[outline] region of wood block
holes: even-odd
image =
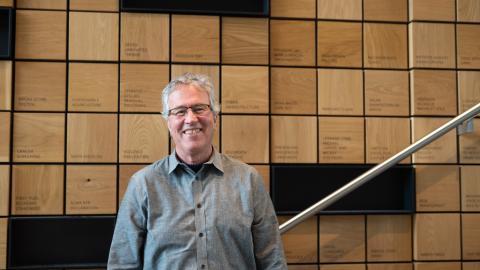
[[[16,10],[15,58],[44,59],[51,59],[64,60],[66,57],[66,35],[67,19],[66,12],[62,11],[45,11],[23,10]]]
[[[271,162],[278,163],[317,163],[317,124],[316,117],[302,116],[271,116]]]
[[[66,192],[66,214],[116,214],[116,165],[67,165]]]
[[[480,2],[476,0],[457,0],[457,21],[462,22],[480,22]]]
[[[110,114],[68,114],[67,145],[67,162],[116,162],[117,150],[117,116]]]
[[[119,206],[123,198],[128,185],[131,178],[135,173],[146,166],[147,165],[119,165],[119,175],[118,196],[118,204]]]
[[[317,84],[316,77],[316,69],[296,68],[289,68],[271,67],[270,70],[270,93],[271,113],[286,114],[308,114],[312,115],[316,114],[316,88]]]
[[[67,6],[67,0],[44,0],[40,1],[36,0],[17,0],[16,3],[16,7],[18,8],[31,9],[51,9],[66,10]]]
[[[324,265],[320,265],[320,270],[365,270],[366,268],[367,267],[363,264],[326,264]]]
[[[465,270],[480,270],[480,262],[462,262],[462,269]]]
[[[162,91],[165,86],[169,81],[169,66],[166,64],[145,64],[123,63],[120,66],[120,112],[161,112],[163,108],[161,99]]]
[[[11,110],[12,88],[12,62],[10,61],[0,61],[0,110]],[[18,61],[17,64],[19,63]]]
[[[7,263],[7,234],[8,222],[8,218],[0,218],[0,267],[6,269]]]
[[[103,13],[81,12],[70,12],[69,17],[69,59],[74,60],[91,60],[118,61],[118,44],[119,18],[117,13]]]
[[[476,212],[480,211],[480,166],[468,166],[464,165],[460,166],[461,174],[461,191],[462,207],[462,211],[468,212],[469,211]]]
[[[10,161],[10,145],[11,139],[10,141],[11,121],[11,113],[9,112],[0,112],[0,141],[2,142],[0,145],[0,162],[6,162]]]
[[[412,240],[411,215],[371,215],[367,217],[367,260],[372,262],[399,261],[411,261],[412,257]]]
[[[295,1],[289,0],[270,0],[270,16],[273,17],[301,18],[308,18],[313,19],[316,17],[315,10],[316,0],[299,0]]]
[[[117,0],[104,0],[100,1],[96,0],[69,0],[70,6],[70,10],[77,10],[98,11],[110,11],[114,12],[119,10],[119,1]]]
[[[411,109],[412,115],[427,115],[450,116],[455,116],[457,111],[456,100],[457,95],[456,86],[456,75],[455,71],[443,70],[412,70],[410,74],[411,78]]]
[[[168,149],[169,137],[166,122],[160,114],[155,115],[141,114],[120,114],[120,156],[119,158],[120,162],[150,163],[163,157],[168,154]]]
[[[365,67],[378,68],[407,68],[407,25],[398,24],[397,24],[364,23],[364,59]]]
[[[269,93],[268,89],[269,81],[269,68],[266,66],[222,66],[222,112],[227,113],[269,113]]]
[[[458,262],[415,262],[414,265],[414,270],[460,270],[462,265]]]
[[[455,68],[455,35],[454,24],[424,23],[409,23],[409,42],[410,68]],[[429,9],[435,10],[430,5]]]
[[[118,109],[118,64],[94,63],[70,63],[69,70],[69,103],[68,107],[69,111],[89,111],[116,112]]]
[[[415,214],[414,219],[414,260],[434,261],[441,260],[460,260],[460,214],[456,213],[440,214]],[[445,268],[450,270],[454,268]]]
[[[364,0],[364,20],[383,21],[398,21],[405,22],[408,20],[407,15],[407,0]]]
[[[318,270],[318,266],[315,264],[308,265],[302,264],[300,265],[288,265],[288,269],[291,270]]]
[[[268,165],[252,165],[259,173],[262,177],[263,178],[263,182],[265,189],[269,194],[270,192],[270,166]]]
[[[362,0],[317,0],[317,19],[334,19],[357,20],[362,20]]]
[[[268,64],[268,54],[269,38],[268,31],[269,21],[265,18],[255,18],[223,17],[222,20],[222,63],[227,64]]]
[[[65,111],[66,95],[66,64],[54,62],[16,62],[15,67],[15,110],[48,111]]]
[[[318,69],[318,113],[321,115],[363,115],[363,75],[361,70],[333,69]]]
[[[169,61],[169,15],[167,14],[139,13],[122,13],[121,16],[121,60],[155,61]]]
[[[480,224],[480,214],[470,214],[464,213],[466,214],[462,214],[462,258],[465,260],[476,260],[480,259],[480,227],[477,225]]]
[[[318,128],[319,140],[319,163],[359,163],[361,164],[365,162],[364,151],[364,119],[359,117],[355,118],[351,117],[319,117],[319,124]]]
[[[455,128],[442,137],[429,144],[417,152],[413,154],[413,163],[457,163],[457,153],[456,132]],[[417,141],[426,135],[447,122],[450,118],[428,118],[416,117],[412,119],[412,143]]]
[[[11,209],[13,215],[50,215],[52,214],[59,215],[63,214],[64,170],[63,165],[13,165],[12,170],[12,194]]]
[[[387,118],[371,117],[366,117],[366,163],[379,163],[391,157],[410,145],[410,122],[408,118],[395,118],[391,117]],[[411,159],[408,157],[401,161],[401,163],[410,163]]]
[[[10,173],[10,169],[9,165],[0,165],[0,216],[8,216],[9,202],[10,184],[9,186]]]
[[[269,163],[269,121],[267,116],[254,116],[232,115],[222,115],[222,152],[234,158],[239,159],[247,163]]]
[[[315,66],[315,23],[311,21],[275,20],[270,20],[270,65],[303,66]]]
[[[13,0],[0,0],[0,6],[5,7],[14,7],[13,2]],[[0,268],[1,267],[4,265],[0,264]]]
[[[476,118],[472,120],[475,128],[476,127],[472,133],[466,133],[459,136],[459,141],[460,163],[471,163],[480,164],[480,129],[478,128],[480,125],[480,118]]]
[[[413,265],[410,263],[377,263],[373,264],[367,264],[369,270],[413,270]]]
[[[410,19],[415,21],[419,20],[438,21],[455,21],[455,0],[409,0],[409,15]]]
[[[416,191],[416,209],[418,212],[427,211],[460,211],[460,181],[459,168],[455,165],[418,165],[415,167]]]
[[[283,235],[282,236],[282,240],[284,247],[285,251],[285,255],[288,263],[318,263],[317,236],[317,217],[313,216],[300,224]],[[290,216],[279,216],[279,222],[280,224],[287,221],[288,219],[293,218]]]
[[[457,33],[457,58],[458,68],[476,69],[480,68],[480,56],[477,54],[480,49],[480,42],[478,38],[480,34],[480,25],[457,24],[456,35]]]
[[[16,162],[64,162],[65,115],[62,113],[14,113],[13,148],[13,160]]]
[[[349,262],[365,262],[365,217],[360,215],[340,216],[320,216],[319,231],[319,247],[320,263]]]
[[[365,115],[392,116],[409,116],[409,84],[408,71],[373,70],[364,70],[365,88]]]
[[[172,15],[172,39],[171,43],[172,51],[172,61],[179,62],[192,62],[215,63],[219,63],[220,45],[220,20],[218,16],[203,16],[181,15]]]
[[[317,65],[321,66],[336,67],[362,67],[362,23],[344,22],[333,22],[319,21],[317,24]]]
[[[459,101],[458,107],[460,113],[464,112],[480,102],[480,91],[477,90],[480,84],[480,71],[458,71],[458,103]]]

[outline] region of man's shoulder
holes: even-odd
[[[148,179],[157,178],[157,179],[163,175],[167,175],[168,173],[168,156],[164,158],[156,161],[148,165],[135,172],[132,176],[133,179],[139,179],[136,181],[143,181],[141,182],[148,180]]]

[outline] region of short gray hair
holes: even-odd
[[[163,109],[162,114],[164,118],[167,118],[169,110],[168,101],[170,94],[177,90],[178,86],[185,85],[192,85],[196,87],[200,90],[207,92],[209,97],[210,107],[214,114],[218,114],[219,110],[219,106],[215,98],[215,93],[213,84],[208,76],[200,74],[189,73],[185,73],[169,82],[169,84],[163,89],[162,94],[162,99]]]

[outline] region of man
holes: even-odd
[[[162,92],[163,114],[167,121],[168,128],[175,145],[175,151],[169,156],[150,165],[133,175],[120,207],[109,256],[108,269],[281,269],[287,269],[275,214],[271,201],[263,186],[261,177],[252,167],[217,152],[212,145],[218,110],[215,100],[213,85],[206,76],[187,73],[169,83]]]

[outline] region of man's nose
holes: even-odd
[[[185,120],[187,123],[194,122],[198,120],[197,115],[193,112],[191,108],[188,108],[185,116]]]

